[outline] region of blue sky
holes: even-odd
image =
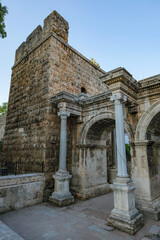
[[[7,0],[9,1],[1,0],[2,4],[7,6],[9,13],[5,19],[7,35],[6,39],[0,39],[0,103],[8,101],[11,73],[11,68],[14,62],[15,50],[39,24],[43,25],[43,21],[53,10],[57,10],[69,23],[70,28],[69,33],[69,44],[80,52],[89,59],[93,57],[106,72],[121,66],[126,68],[132,74],[134,78],[138,80],[152,76],[160,73],[160,0],[73,0]]]

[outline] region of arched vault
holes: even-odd
[[[98,122],[102,121],[103,120],[105,121],[106,119],[106,124],[112,122],[110,121],[115,121],[115,114],[113,112],[109,111],[104,111],[106,112],[100,113],[91,117],[85,124],[80,135],[80,136],[79,140],[80,144],[86,144],[86,141],[88,133],[91,127]],[[127,120],[124,120],[124,126],[125,130],[127,133],[130,140],[131,142],[133,139],[134,132],[131,126]]]
[[[144,112],[139,121],[136,129],[135,140],[136,141],[142,141],[146,140],[146,135],[147,129],[149,125],[149,124],[151,121],[155,116],[159,111],[160,113],[160,100],[158,100],[158,101],[151,105],[147,111],[145,112]]]

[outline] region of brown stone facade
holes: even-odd
[[[102,83],[99,77],[103,75],[104,71],[96,67],[87,59],[67,44],[68,30],[68,23],[55,11],[44,20],[44,27],[39,26],[33,31],[16,51],[15,64],[12,69],[12,73],[6,130],[4,138],[4,144],[3,149],[5,153],[5,160],[13,162],[25,162],[29,164],[33,172],[41,170],[41,164],[44,163],[46,176],[46,189],[50,192],[48,189],[53,189],[53,185],[52,176],[58,166],[59,148],[59,127],[60,121],[57,115],[57,108],[51,105],[50,98],[57,93],[64,90],[77,95],[81,92],[81,88],[84,87],[89,95],[94,95],[107,89],[106,85]],[[69,136],[68,141],[69,150],[68,161],[71,161],[72,129],[73,125],[72,120],[68,123],[69,130],[68,132]],[[32,162],[36,163],[32,169]]]
[[[160,100],[160,75],[154,76],[137,82],[127,70],[121,67],[108,72],[106,72],[96,66],[74,49],[67,43],[69,26],[67,22],[55,11],[44,20],[44,27],[38,26],[27,38],[16,51],[15,63],[12,69],[12,75],[6,127],[3,149],[5,156],[5,161],[16,162],[25,162],[29,167],[31,172],[40,172],[42,164],[44,164],[45,184],[44,198],[46,201],[53,191],[54,182],[52,176],[58,170],[59,156],[60,130],[60,119],[57,113],[63,110],[67,111],[71,114],[67,119],[67,169],[72,176],[70,189],[75,195],[84,199],[105,193],[110,190],[110,184],[116,175],[116,161],[114,140],[115,116],[114,104],[110,100],[110,96],[119,93],[127,97],[127,101],[124,105],[124,117],[125,133],[128,135],[131,147],[131,160],[128,164],[130,174],[137,186],[136,191],[136,203],[139,208],[152,214],[155,218],[159,218],[160,208],[160,192],[156,187],[160,185],[160,181],[159,177],[160,171],[160,133],[158,129],[159,124]]]

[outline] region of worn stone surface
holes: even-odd
[[[69,182],[72,176],[67,173],[69,172],[65,171],[61,171],[63,170],[61,168],[54,176],[55,182],[54,191],[49,199],[50,203],[53,204],[60,206],[60,207],[69,205],[73,203],[74,203],[74,198],[71,194],[69,188]]]
[[[43,202],[43,191],[45,186],[44,175],[45,174],[25,174],[27,175],[7,176],[0,177],[0,213],[4,213],[6,212],[15,210],[29,206],[31,206]]]
[[[23,238],[16,233],[5,224],[4,223],[0,221],[0,239],[3,240],[24,240],[24,238]]]
[[[158,220],[160,216],[160,177],[159,179],[160,167],[159,159],[160,153],[160,133],[157,129],[159,125],[160,93],[160,75],[154,76],[137,82],[127,70],[121,67],[113,70],[107,73],[93,64],[68,44],[68,23],[55,11],[45,19],[43,29],[40,25],[32,32],[16,51],[15,63],[12,69],[12,74],[9,103],[3,149],[4,153],[5,161],[14,162],[25,162],[30,168],[30,172],[41,172],[41,163],[44,163],[45,181],[44,200],[47,200],[53,191],[54,185],[52,176],[58,170],[60,131],[60,120],[57,115],[57,111],[67,109],[71,114],[67,121],[67,169],[72,176],[70,189],[75,196],[85,199],[98,195],[106,193],[110,189],[109,182],[113,181],[114,175],[116,171],[116,158],[114,154],[113,134],[115,126],[115,112],[113,103],[110,100],[110,96],[119,93],[127,96],[127,102],[124,106],[124,127],[131,143],[131,177],[136,185],[136,206],[143,211],[151,215],[151,217]],[[33,163],[36,163],[36,167],[33,167]],[[52,97],[58,100],[51,100]]]
[[[143,218],[142,214],[140,214],[133,217],[135,218],[130,220],[123,218],[122,218],[118,216],[110,215],[108,219],[108,225],[116,228],[122,231],[130,234],[133,235],[137,232],[142,228],[144,224],[143,222]]]
[[[2,215],[0,216],[0,220],[7,224],[10,228],[21,236],[26,240],[36,239],[43,240],[54,240],[65,240],[69,239],[76,240],[91,240],[123,240],[139,240],[148,232],[152,225],[156,224],[160,226],[160,223],[152,220],[148,218],[145,218],[145,226],[138,232],[133,236],[115,229],[109,231],[101,227],[106,224],[106,219],[110,214],[113,207],[113,195],[114,194],[110,193],[105,195],[92,199],[86,201],[82,201],[76,200],[76,203],[71,205],[67,207],[59,208],[55,206],[45,203]]]
[[[153,225],[149,231],[149,234],[155,235],[159,235],[158,234],[160,230],[160,227],[155,225]]]

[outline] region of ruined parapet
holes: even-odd
[[[55,33],[65,41],[68,42],[68,35],[69,25],[67,21],[58,13],[55,11],[53,11],[44,21],[44,26],[43,31],[46,33],[54,32]]]
[[[54,33],[59,37],[63,39],[64,41],[68,42],[68,35],[69,25],[67,21],[59,14],[55,11],[53,11],[44,21],[44,25],[43,29],[41,25],[40,25],[35,29],[33,31],[26,39],[26,41],[21,44],[16,51],[15,60],[15,65],[19,61],[27,54],[31,51],[41,42],[47,37],[53,33]]]

